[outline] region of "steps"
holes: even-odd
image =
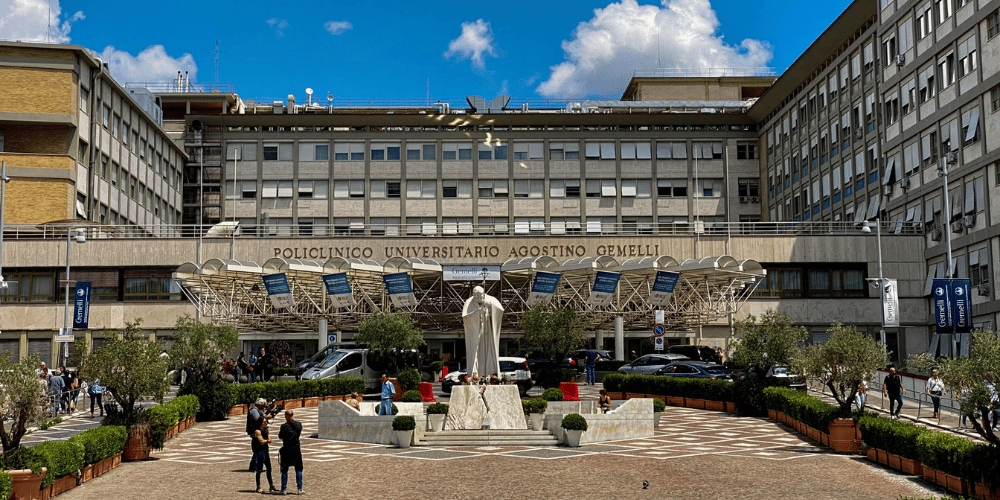
[[[447,430],[439,432],[425,432],[419,444],[426,446],[556,446],[559,442],[549,431],[519,430]]]

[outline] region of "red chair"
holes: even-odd
[[[431,383],[425,382],[421,382],[419,385],[419,390],[421,394],[423,402],[437,402],[433,394],[433,387]]]
[[[442,376],[440,380],[439,378],[439,381],[443,381],[444,377],[448,375],[449,371],[447,366],[443,366],[442,369]]]
[[[580,401],[578,389],[578,384],[570,382],[560,382],[560,389],[564,395],[564,401]]]

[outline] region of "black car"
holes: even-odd
[[[571,355],[571,359],[576,360],[576,368],[580,371],[584,370],[586,366],[586,360],[587,352],[591,350],[595,351],[600,356],[600,360],[603,361],[613,360],[614,356],[611,351],[599,349],[581,349],[576,351]]]
[[[674,376],[688,378],[703,378],[733,381],[733,374],[727,369],[721,365],[711,363],[692,361],[678,361],[664,366],[656,371],[654,375]]]
[[[513,357],[521,357],[527,360],[529,367],[533,374],[537,375],[551,364],[546,354],[540,350],[522,350],[515,353]],[[571,357],[567,357],[562,360],[562,368],[569,368],[576,369],[578,372],[583,371],[584,367],[578,364],[576,359]]]
[[[664,366],[665,366],[677,361],[686,361],[689,359],[682,355],[670,353],[664,354],[655,354],[645,355],[638,358],[630,363],[619,368],[618,372],[626,375],[633,374],[651,375]]]
[[[667,352],[682,355],[694,361],[700,361],[709,362],[721,365],[722,361],[715,349],[707,346],[695,345],[675,345],[667,347]]]

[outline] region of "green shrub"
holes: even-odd
[[[273,376],[284,376],[295,375],[295,367],[274,367],[273,370]]]
[[[419,387],[420,379],[420,374],[415,368],[409,367],[401,370],[396,374],[396,379],[404,391],[415,390]]]
[[[547,401],[564,401],[564,394],[560,389],[556,388],[549,388],[544,391],[541,398]]]
[[[979,481],[981,477],[981,466],[975,461],[981,452],[976,448],[982,446],[965,438],[939,432],[928,432],[917,436],[917,448],[921,463],[931,468],[972,481]]]
[[[435,361],[430,363],[430,369],[435,372],[440,372],[445,364],[443,361]]]
[[[173,425],[180,420],[179,410],[178,405],[171,402],[149,408],[149,422],[151,433],[151,438],[150,443],[153,448],[161,450],[164,445],[168,429]]]
[[[610,392],[623,392],[621,388],[626,376],[626,375],[619,373],[614,373],[605,375],[602,382],[602,385],[604,389]]]
[[[392,429],[395,431],[411,431],[416,428],[416,424],[415,420],[413,416],[408,416],[404,415],[395,417],[392,422]]]
[[[36,474],[40,474],[42,466],[46,468],[45,457],[33,447],[23,446],[4,452],[0,456],[0,468],[7,470],[29,469]]]
[[[409,390],[403,393],[402,398],[401,397],[402,402],[422,402],[422,396],[419,391],[415,390]]]
[[[766,409],[781,412],[815,429],[829,433],[828,424],[838,418],[845,418],[850,417],[849,409],[845,410],[836,405],[830,404],[811,396],[804,392],[784,387],[767,387],[762,391]]]
[[[540,397],[537,397],[527,401],[528,405],[529,413],[544,414],[547,408],[548,400],[544,399]]]
[[[528,400],[523,400],[521,401],[523,413],[526,415],[530,414],[530,404]]]
[[[235,400],[234,386],[219,380],[190,383],[183,386],[178,392],[178,396],[191,395],[196,396],[199,402],[197,421],[210,421],[225,420]]]
[[[427,414],[447,414],[448,412],[449,405],[444,403],[434,403],[429,405],[426,410]]]
[[[665,411],[666,404],[665,406],[665,404],[661,399],[655,398],[653,400],[653,409],[654,413],[661,413]]]
[[[908,422],[870,416],[866,415],[859,420],[858,425],[863,441],[867,446],[880,449],[907,459],[920,460],[917,444],[917,438],[923,434],[931,431],[925,427],[918,426]]]
[[[12,479],[10,475],[5,472],[0,471],[0,499],[5,500],[9,499],[12,495]]]
[[[200,403],[197,397],[193,395],[189,395],[185,396],[180,396],[174,399],[175,404],[178,404],[180,408],[180,412],[178,421],[181,419],[196,415],[200,409]]]
[[[34,446],[34,451],[41,455],[44,466],[49,469],[42,483],[41,488],[49,486],[57,479],[73,473],[84,466],[84,446],[77,442],[65,441],[48,441]]]
[[[123,426],[101,425],[103,426],[86,430],[67,440],[77,442],[84,447],[84,464],[93,464],[118,454],[124,450],[127,439],[127,429]]]
[[[561,423],[561,427],[565,430],[575,430],[586,431],[588,428],[588,424],[586,420],[582,415],[575,413],[570,413],[563,417]]]

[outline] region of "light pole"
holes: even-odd
[[[885,279],[883,274],[882,257],[881,232],[881,222],[880,217],[875,219],[877,242],[878,278],[874,279],[869,278],[868,280],[873,287],[878,289],[880,293],[880,298],[884,297],[884,291]],[[886,344],[886,336],[885,327],[886,319],[883,309],[882,314],[882,320],[880,332],[880,341],[884,347]],[[871,231],[870,222],[866,221],[861,231],[866,234],[870,234]],[[884,309],[884,304],[881,305]]]
[[[4,210],[6,183],[10,181],[10,179],[6,174],[6,162],[0,162],[0,294],[4,293],[8,287],[8,283],[4,278],[2,274],[3,262],[3,242],[4,220]],[[0,333],[2,333],[2,325],[0,325]],[[0,303],[2,303],[2,297],[0,297]]]
[[[72,329],[70,321],[70,281],[69,277],[70,273],[70,265],[71,247],[74,237],[77,243],[85,243],[86,239],[83,231],[77,231],[67,228],[66,268],[65,275],[65,290],[64,327],[62,333],[64,335],[72,335]],[[64,365],[69,353],[69,342],[63,342],[64,346]]]

